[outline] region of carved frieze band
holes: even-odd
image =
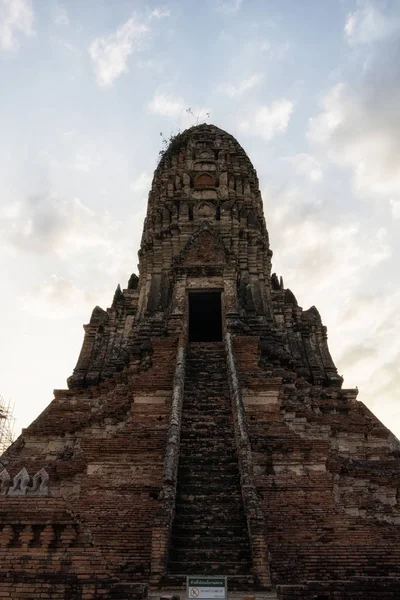
[[[24,496],[28,495],[33,496],[49,496],[49,476],[44,468],[40,469],[31,479],[31,477],[25,467],[16,474],[11,483],[11,478],[7,470],[4,468],[0,474],[0,495],[7,496]]]

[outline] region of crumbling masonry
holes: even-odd
[[[357,398],[357,390],[343,388],[327,346],[327,333],[315,306],[304,312],[293,294],[271,271],[271,255],[256,172],[241,146],[232,136],[212,125],[198,125],[175,137],[162,157],[152,182],[139,257],[139,277],[132,275],[125,290],[117,289],[110,309],[95,308],[85,331],[83,346],[67,390],[57,390],[48,408],[30,425],[0,459],[0,598],[71,600],[144,598],[148,586],[163,587],[182,585],[184,574],[227,574],[231,589],[275,589],[279,599],[399,599],[400,571],[399,442]]]

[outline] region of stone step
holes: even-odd
[[[207,354],[207,352],[225,352],[224,347],[224,342],[214,342],[210,343],[206,342],[190,342],[188,345],[188,354],[194,354],[199,355],[203,352]]]
[[[179,562],[183,563],[188,561],[202,563],[212,563],[216,562],[233,563],[236,565],[248,565],[251,561],[251,554],[248,548],[243,549],[226,548],[222,545],[218,547],[210,548],[186,547],[182,548],[176,547],[172,547],[170,551],[170,558],[171,562]]]
[[[193,392],[197,390],[205,392],[209,396],[217,396],[221,395],[226,398],[229,394],[229,387],[226,378],[226,374],[223,375],[207,373],[203,373],[199,375],[198,374],[188,375],[185,379],[185,392]]]
[[[190,439],[181,440],[181,451],[183,456],[187,456],[191,455],[196,456],[199,454],[207,454],[210,452],[214,453],[217,452],[222,454],[229,453],[233,453],[235,449],[233,443],[229,444],[226,446],[221,443],[220,440],[214,441],[213,442],[212,450],[208,441],[203,439],[200,440],[188,438]]]
[[[226,361],[224,357],[221,357],[214,354],[207,359],[205,357],[201,357],[197,358],[193,357],[193,361],[189,356],[186,363],[187,371],[188,375],[193,375],[195,373],[200,375],[206,373],[204,372],[219,374],[221,370],[226,368]]]
[[[205,467],[208,469],[209,464],[213,470],[218,470],[227,466],[233,466],[237,468],[237,463],[231,455],[222,455],[210,451],[205,454],[203,453],[197,453],[191,452],[188,456],[182,455],[179,459],[179,465],[183,467],[190,466],[192,465],[194,460],[196,461],[196,467]]]
[[[223,348],[219,348],[215,347],[216,348],[199,348],[194,351],[194,348],[189,348],[189,351],[187,353],[187,359],[192,360],[196,362],[201,361],[207,362],[209,359],[212,366],[211,358],[216,357],[222,360],[226,359],[225,355],[225,351]]]
[[[203,486],[205,490],[211,475],[214,480],[213,484],[220,482],[220,486],[223,488],[229,476],[229,484],[236,482],[238,487],[240,484],[240,478],[236,467],[232,467],[226,468],[224,475],[218,470],[211,470],[207,473],[203,469],[199,469],[194,466],[190,468],[181,467],[178,471],[179,490],[182,492],[186,484]]]
[[[203,494],[206,495],[212,495],[220,492],[220,483],[218,482],[212,483],[214,482],[206,481],[207,485],[198,481],[194,483],[185,483],[184,485],[178,486],[178,496],[185,494],[186,495],[191,495],[195,496]],[[238,484],[237,479],[235,478],[228,482],[225,479],[224,484],[224,492],[227,494],[237,494]]]
[[[221,403],[221,406],[227,408],[231,406],[229,392],[229,388],[225,388],[220,385],[209,385],[209,382],[205,381],[203,383],[196,380],[193,385],[185,384],[185,400],[188,405],[206,402],[204,403]]]
[[[225,358],[215,354],[208,356],[208,358],[205,356],[194,357],[190,356],[187,357],[186,365],[188,374],[199,373],[200,375],[206,372],[210,372],[218,374],[221,370],[226,368],[226,362]]]
[[[235,462],[223,461],[218,464],[215,460],[207,461],[206,457],[198,461],[189,463],[185,462],[182,456],[182,461],[179,465],[179,471],[178,475],[183,477],[186,479],[192,475],[196,477],[203,476],[209,481],[212,478],[217,478],[220,482],[220,476],[229,477],[229,482],[232,483],[232,477],[237,476],[236,480],[239,485],[239,469]],[[194,454],[195,458],[198,455]]]
[[[221,438],[224,434],[224,429],[220,428],[219,429],[218,435],[215,435],[215,431],[213,434],[213,429],[214,428],[202,425],[202,427],[193,427],[190,429],[186,428],[182,430],[181,437],[182,444],[183,443],[187,442],[191,444],[198,443],[199,445],[203,445],[208,444],[208,448],[211,449],[210,443],[216,444],[220,445]],[[234,447],[233,440],[230,440],[229,449],[234,451]],[[226,428],[228,433],[229,429]]]
[[[188,533],[180,535],[178,534],[174,535],[174,543],[176,544],[176,548],[186,548],[188,549],[192,547],[201,548],[218,548],[222,547],[229,548],[234,547],[241,550],[244,549],[248,549],[248,541],[245,535],[227,535],[223,534],[219,535],[213,535],[211,531],[206,530],[200,534],[193,533],[191,534]]]
[[[206,381],[202,384],[198,381],[193,382],[193,387],[190,385],[185,386],[185,401],[190,407],[191,403],[195,404],[204,402],[209,403],[213,402],[216,403],[220,403],[224,408],[230,407],[229,389],[225,389],[220,386],[210,386]]]
[[[224,393],[217,393],[203,392],[199,390],[188,390],[185,397],[186,405],[183,410],[183,413],[189,414],[193,411],[200,410],[209,410],[213,409],[218,412],[229,414],[231,409],[231,405],[229,397],[225,397]],[[185,409],[187,405],[189,409]]]
[[[226,380],[226,374],[221,374],[223,366],[217,373],[208,372],[194,373],[189,373],[185,379],[185,391],[195,391],[196,386],[211,395],[215,392],[217,394],[222,393],[225,397],[229,392],[229,386]]]
[[[220,427],[232,427],[233,421],[230,412],[219,408],[212,411],[210,406],[206,411],[196,407],[190,411],[185,409],[182,413],[182,419],[186,420],[183,428],[187,428],[192,423],[204,423],[205,425],[215,427],[216,425]],[[220,433],[222,432],[215,432],[215,434]]]
[[[204,448],[205,441],[203,437],[202,440],[196,444],[196,440],[189,440],[193,442],[190,447],[186,448],[185,440],[181,445],[182,453],[180,465],[185,466],[197,462],[200,466],[204,461],[204,464],[210,464],[216,467],[224,465],[229,466],[229,464],[236,465],[237,468],[237,464],[232,455],[233,449],[229,455],[215,453],[211,447],[213,440],[208,437],[209,446],[208,448]]]
[[[226,370],[226,364],[225,359],[221,359],[215,356],[210,358],[210,362],[204,359],[202,361],[201,359],[190,361],[190,358],[186,363],[186,371],[188,378],[197,377],[201,378],[211,374],[212,376],[221,381],[225,384],[228,385],[227,379],[222,379],[221,376]]]
[[[188,473],[182,474],[180,471],[179,476],[179,489],[180,493],[184,490],[187,485],[189,490],[194,486],[200,487],[204,490],[207,488],[209,480],[208,474],[200,473]],[[240,480],[238,472],[235,472],[228,475],[226,473],[223,481],[225,485],[233,486],[234,484],[237,488],[240,484]],[[218,483],[218,479],[216,477],[212,485],[216,485]]]
[[[205,456],[202,461],[189,463],[184,461],[184,456],[182,456],[182,462],[179,463],[178,472],[178,478],[183,477],[186,484],[190,480],[192,475],[197,479],[203,476],[208,482],[211,479],[218,480],[221,484],[221,475],[231,484],[235,482],[239,485],[240,481],[238,465],[234,462],[223,461],[219,464],[215,460],[207,461]],[[192,455],[197,456],[197,454]]]
[[[196,382],[193,382],[193,386],[187,385],[185,389],[185,402],[189,403],[200,404],[204,403],[208,404],[213,403],[218,404],[219,402],[223,408],[230,409],[231,403],[228,389],[225,389],[219,385],[217,386],[210,386],[206,380],[202,386],[197,380]]]
[[[217,353],[213,353],[209,352],[208,354],[204,353],[197,355],[191,354],[187,355],[186,365],[188,369],[192,372],[197,369],[199,372],[203,372],[205,369],[213,371],[217,371],[219,367],[226,368],[226,361],[225,357]]]
[[[189,532],[198,535],[203,534],[205,530],[209,531],[210,535],[216,535],[220,533],[221,529],[225,528],[227,532],[232,532],[232,535],[241,536],[247,536],[247,528],[244,516],[231,517],[230,519],[217,514],[207,516],[207,518],[201,515],[196,517],[190,514],[182,514],[177,516],[174,523],[173,530],[176,534],[184,535],[186,529],[189,536]]]
[[[185,561],[169,561],[168,570],[171,573],[192,573],[198,575],[227,575],[225,576],[234,575],[249,575],[249,571],[251,571],[251,561],[244,561],[238,564],[237,562],[224,562],[220,561],[211,563],[200,561],[189,560]]]
[[[209,503],[217,503],[226,504],[231,503],[236,504],[241,498],[240,491],[235,490],[228,494],[225,490],[211,491],[204,489],[199,489],[196,493],[192,493],[185,487],[178,491],[178,498],[180,502],[203,503],[206,505]]]
[[[173,529],[173,536],[177,536],[179,537],[187,535],[194,536],[224,537],[227,539],[238,537],[246,537],[246,525],[244,520],[237,524],[229,523],[228,524],[217,521],[211,528],[208,523],[203,522],[195,523],[192,521],[179,518],[174,524]]]
[[[187,405],[202,403],[213,403],[216,405],[220,402],[222,407],[226,408],[230,407],[229,391],[219,386],[209,386],[205,381],[203,386],[200,381],[193,382],[193,387],[188,384],[185,390],[185,400]]]
[[[215,395],[208,395],[197,391],[192,393],[194,397],[190,398],[189,391],[186,396],[186,403],[181,414],[189,416],[193,414],[197,414],[198,412],[203,411],[207,414],[212,410],[214,415],[218,415],[231,416],[231,404],[229,398],[224,398],[222,394],[216,398]]]
[[[226,466],[235,465],[237,470],[237,463],[233,460],[231,455],[219,455],[205,449],[204,452],[201,446],[194,447],[192,446],[188,451],[182,443],[182,454],[179,460],[179,464],[182,468],[192,466],[193,462],[196,461],[198,466],[203,465],[205,472],[209,465],[216,468],[218,470],[223,468]]]
[[[225,448],[225,452],[233,452],[236,457],[236,454],[234,440],[231,436],[227,442],[228,446],[224,446],[222,443],[222,439],[224,435],[232,434],[233,423],[231,427],[226,426],[220,427],[216,424],[211,422],[209,423],[192,421],[189,427],[182,428],[181,435],[181,441],[189,444],[188,449],[194,444],[205,445],[208,443],[208,450],[213,451],[216,443],[217,447]]]
[[[210,369],[209,365],[199,366],[194,367],[189,364],[186,368],[185,383],[186,388],[186,384],[190,386],[197,382],[204,388],[207,386],[210,392],[215,389],[220,390],[229,390],[229,385],[227,377],[226,365],[221,363],[216,365],[215,369]]]
[[[192,447],[198,446],[207,451],[211,449],[215,451],[220,450],[226,453],[232,452],[235,453],[236,449],[234,439],[228,439],[225,444],[221,436],[220,432],[218,432],[218,435],[212,437],[213,441],[212,449],[207,443],[207,440],[203,439],[199,439],[194,436],[190,436],[192,430],[185,427],[184,431],[185,437],[181,439],[181,446],[190,451]],[[212,430],[211,432],[209,427],[208,431],[211,437]]]
[[[198,432],[203,434],[208,434],[211,438],[215,438],[215,442],[221,444],[225,435],[233,433],[233,421],[230,417],[230,415],[222,414],[203,414],[200,412],[192,412],[185,418],[184,414],[181,419],[185,419],[185,423],[182,427],[182,434],[195,436]],[[227,441],[229,445],[233,445],[234,438],[229,437]]]
[[[217,425],[208,425],[203,422],[199,423],[192,423],[191,428],[182,428],[181,437],[182,442],[188,442],[191,444],[195,443],[202,444],[207,444],[207,442],[221,446],[221,437],[224,435],[233,432],[227,427],[218,427],[218,431],[216,433]],[[228,443],[229,450],[236,450],[232,439],[230,439]],[[212,450],[214,446],[209,445],[208,449]]]
[[[210,520],[215,520],[216,515],[217,517],[230,521],[244,519],[244,513],[243,509],[239,504],[239,502],[233,503],[224,503],[216,501],[214,502],[210,501],[206,503],[198,503],[183,501],[182,502],[178,496],[176,504],[176,508],[177,514],[182,516],[191,515],[194,521],[200,518],[204,518],[205,521]],[[229,512],[229,514],[222,515],[221,512]]]
[[[228,384],[227,383],[226,379],[222,379],[221,375],[226,371],[226,365],[225,360],[219,360],[218,357],[210,357],[210,362],[206,361],[197,360],[192,362],[187,361],[186,366],[188,379],[195,376],[200,378],[211,374],[215,378],[221,380],[224,384]]]
[[[226,478],[229,475],[228,483],[232,494],[232,486],[235,485],[237,490],[240,483],[240,477],[237,465],[230,463],[220,463],[219,465],[213,462],[207,463],[202,459],[203,463],[194,465],[180,463],[178,470],[178,478],[182,479],[179,486],[180,492],[185,492],[185,486],[195,484],[203,487],[203,491],[207,491],[211,476],[213,480],[212,485],[219,483],[221,492],[223,491]],[[236,497],[241,497],[240,491]]]
[[[205,521],[216,522],[216,518],[221,516],[221,512],[229,511],[229,522],[232,522],[236,521],[238,523],[245,522],[244,514],[243,510],[230,503],[213,502],[195,504],[191,502],[185,501],[180,502],[178,498],[176,506],[177,512],[179,509],[179,514],[178,519],[191,516],[194,522],[204,519]]]
[[[199,399],[199,393],[197,393],[198,399],[190,402],[187,400],[183,407],[182,413],[182,417],[184,416],[190,418],[197,418],[204,412],[203,416],[208,418],[211,416],[216,418],[232,420],[232,416],[230,402],[225,404],[220,401],[209,401],[203,396]]]
[[[207,432],[218,440],[221,439],[221,435],[231,430],[233,426],[233,422],[228,415],[220,414],[209,415],[199,414],[193,414],[193,412],[188,415],[182,415],[185,420],[185,424],[182,428],[182,431],[186,433],[194,432],[198,430],[202,430]]]
[[[199,370],[188,367],[184,383],[189,385],[194,383],[199,382],[204,386],[208,385],[209,390],[218,389],[230,389],[226,379],[225,366],[221,364],[215,371],[211,371],[208,367]]]

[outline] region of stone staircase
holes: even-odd
[[[182,575],[190,574],[225,575],[229,577],[229,588],[246,589],[254,583],[252,576],[252,558],[241,494],[238,464],[235,445],[232,412],[228,386],[225,349],[222,342],[196,342],[188,345],[185,379],[185,388],[183,408],[176,511],[168,563],[168,577],[181,584]]]

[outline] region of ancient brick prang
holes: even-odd
[[[110,309],[95,308],[85,330],[84,343],[67,390],[56,390],[54,399],[0,459],[0,597],[75,600],[143,598],[148,586],[181,585],[185,574],[225,574],[232,589],[275,588],[280,600],[322,598],[329,600],[396,598],[400,587],[400,443],[357,398],[357,390],[345,389],[328,350],[327,331],[315,306],[303,311],[291,290],[271,270],[271,256],[257,175],[243,149],[232,136],[212,125],[199,125],[175,137],[161,159],[153,178],[139,256],[139,276],[132,274],[125,290],[117,286]]]

